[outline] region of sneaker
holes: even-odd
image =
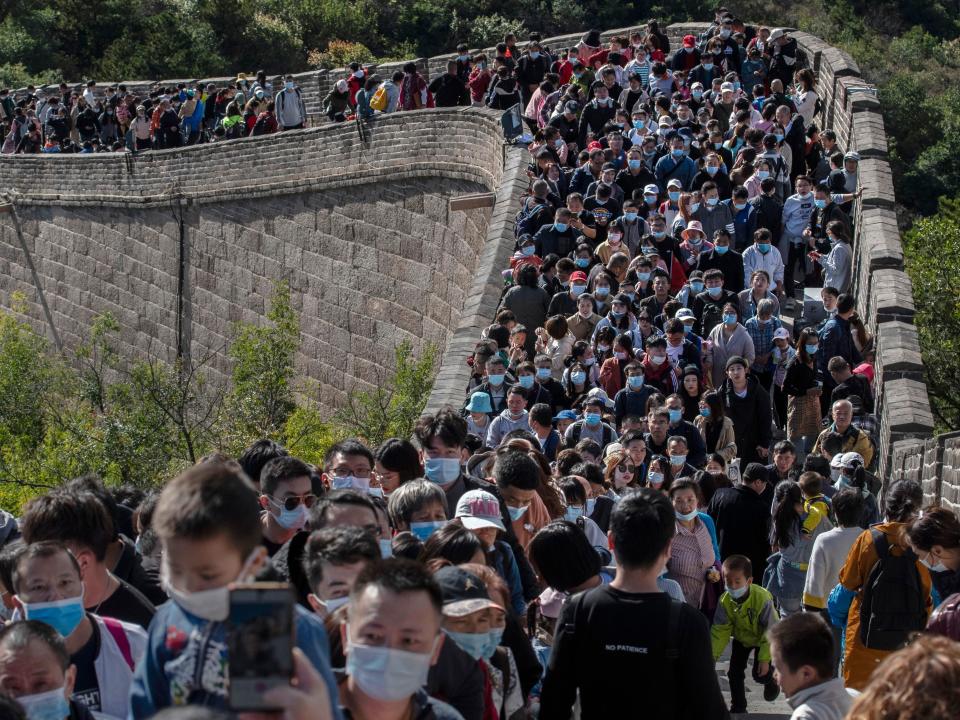
[[[773,681],[764,685],[764,700],[768,702],[772,702],[779,696],[780,688],[778,684]]]

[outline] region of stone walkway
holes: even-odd
[[[792,712],[784,697],[782,692],[774,702],[766,702],[763,698],[763,687],[752,680],[751,663],[746,670],[746,682],[748,715],[739,714],[730,716],[734,718],[748,717],[760,720],[788,720]],[[730,702],[729,685],[726,675],[728,667],[730,652],[730,646],[728,645],[716,666],[721,689],[728,706]]]

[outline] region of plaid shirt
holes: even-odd
[[[756,316],[747,320],[744,326],[753,341],[755,352],[757,358],[770,353],[773,347],[773,336],[776,330],[780,328],[782,324],[779,318],[773,317],[765,324],[761,324]],[[775,364],[770,357],[766,363],[754,362],[751,368],[758,371],[772,370]]]

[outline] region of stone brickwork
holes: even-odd
[[[147,338],[169,350],[176,315],[169,302],[176,295],[180,216],[186,218],[186,242],[191,250],[193,321],[173,334],[182,344],[185,331],[204,348],[225,341],[229,320],[258,318],[272,272],[289,278],[298,290],[295,301],[313,323],[300,362],[310,377],[323,378],[326,401],[335,405],[349,377],[367,377],[390,360],[383,348],[399,337],[444,338],[447,349],[428,408],[461,403],[469,371],[464,361],[482,330],[492,320],[502,289],[498,271],[507,264],[512,246],[512,219],[525,184],[523,150],[503,147],[495,113],[472,109],[404,113],[371,122],[371,145],[360,142],[354,125],[331,125],[280,135],[129,157],[111,155],[4,158],[0,165],[0,185],[20,206],[32,251],[40,255],[50,304],[68,344],[99,309],[126,306],[124,327],[131,348],[142,351]],[[877,339],[877,410],[880,420],[880,474],[886,478],[919,471],[923,463],[914,455],[934,430],[915,329],[911,282],[903,269],[903,252],[897,224],[887,142],[875,89],[864,82],[854,59],[808,33],[794,32],[815,73],[824,108],[817,124],[836,131],[841,147],[860,152],[863,196],[855,211],[854,288],[860,314]],[[9,307],[9,292],[33,287],[9,228],[3,226],[0,253],[0,301]],[[497,193],[492,213],[441,217],[438,203],[456,186],[461,192],[473,186]],[[383,266],[405,275],[389,297],[371,296],[365,312],[328,311],[332,298],[356,301],[360,282],[375,281]],[[414,218],[423,218],[434,252],[446,252],[464,242],[471,248],[455,282],[447,272],[450,258],[432,257],[431,273],[423,273],[427,259],[403,255],[423,229]],[[296,77],[313,123],[317,125],[322,99],[345,69],[300,72]],[[683,23],[662,28],[676,48],[685,34],[700,34],[708,23]],[[447,55],[413,59],[427,80],[445,71]],[[348,209],[351,192],[369,199],[380,193],[373,216]],[[582,32],[543,40],[553,49],[577,44]],[[371,67],[384,78],[404,64],[396,62]],[[385,229],[397,229],[401,252],[395,255],[396,239],[382,241]],[[154,83],[127,81],[130,91],[147,92]],[[604,39],[629,33],[635,26],[604,31]],[[44,317],[35,303],[28,312],[38,327]],[[421,320],[413,318],[424,301],[429,307]],[[222,86],[233,77],[201,79]],[[413,207],[406,241],[406,211]],[[333,355],[330,362],[320,357],[324,348]],[[374,250],[365,232],[378,239]],[[418,190],[405,196],[400,187]]]
[[[37,329],[51,335],[39,299],[47,300],[58,336],[68,348],[81,342],[93,317],[110,311],[120,323],[121,352],[129,356],[154,355],[171,362],[180,350],[198,358],[210,355],[213,372],[223,377],[231,370],[225,350],[237,321],[259,322],[265,314],[274,281],[287,280],[302,329],[297,371],[316,383],[318,400],[327,410],[340,406],[351,388],[372,388],[393,364],[395,345],[409,339],[417,350],[430,341],[445,351],[461,326],[474,330],[487,322],[502,287],[498,269],[512,248],[511,212],[526,184],[522,149],[504,147],[495,112],[472,110],[430,110],[379,119],[368,124],[369,140],[362,143],[353,124],[133,156],[117,155],[7,158],[0,165],[0,190],[13,202],[17,214],[0,216],[0,305],[10,308],[14,291],[27,296],[25,315]],[[494,191],[507,205],[458,211],[448,209],[451,196]],[[438,385],[465,387],[466,376],[444,368]],[[34,284],[20,237],[36,269],[39,287]]]

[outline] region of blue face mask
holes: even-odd
[[[551,374],[551,368],[545,368],[541,367],[536,369],[536,377],[541,380],[546,380],[550,378]]]
[[[589,267],[590,261],[588,258],[577,258],[575,261],[575,265],[579,268],[584,269]]]
[[[732,324],[736,323],[737,319],[737,315],[730,313],[726,313],[722,315],[722,319],[725,324]]]
[[[679,192],[669,192],[668,195],[671,202],[675,203],[679,201],[681,193]]]
[[[712,166],[706,166],[705,170],[710,176],[716,175],[720,167]],[[707,199],[708,204],[716,204],[715,202],[711,203],[711,201],[716,199]]]
[[[447,485],[453,482],[459,477],[461,468],[459,458],[428,458],[425,462],[425,475],[430,481],[440,485]]]
[[[818,344],[805,344],[804,346],[805,350],[808,355],[813,355],[817,352],[818,348]]]
[[[641,272],[637,274],[638,280],[642,282],[646,282],[650,280],[649,279],[651,274],[650,272]]]
[[[644,378],[641,374],[641,376],[627,376],[627,383],[629,388],[635,390],[640,390],[644,385]]]
[[[625,212],[624,215],[625,219],[629,222],[635,222],[638,217],[638,212]]]
[[[692,97],[697,100],[701,99],[703,95],[703,91],[693,91],[692,93]]]
[[[628,160],[628,168],[635,170],[639,170],[642,165],[642,160]]]
[[[698,211],[700,207],[700,203],[698,202],[696,203],[691,203],[689,207],[689,212],[694,213]]]
[[[775,133],[775,135],[777,142],[782,142],[785,136],[781,133]]]
[[[704,291],[704,283],[699,281],[691,281],[690,285],[693,292],[698,294]]]
[[[521,519],[525,514],[529,506],[525,505],[520,507],[508,506],[507,507],[511,522],[515,522]]]
[[[501,644],[504,631],[504,628],[499,628],[497,629],[491,629],[487,634],[487,642],[484,648],[483,658],[490,658]]]
[[[585,515],[588,516],[592,515],[595,508],[596,502],[596,498],[587,499],[585,511]]]
[[[644,121],[638,120],[633,120],[632,124],[634,128],[638,129],[642,129],[644,128],[646,124]]]
[[[763,170],[758,170],[756,174],[758,178],[758,179],[762,180],[765,179],[770,176],[770,175],[769,171]]]
[[[432,534],[443,527],[447,524],[447,520],[438,520],[440,521],[417,522],[410,523],[410,530],[421,542],[425,542]]]
[[[535,246],[531,245],[528,245],[521,248],[521,252],[523,256],[528,257],[533,256],[535,252]]]
[[[611,315],[613,319],[618,321],[622,319],[624,317],[625,313],[626,312],[622,312],[612,311],[611,309]]]
[[[701,416],[707,418],[711,416],[711,409],[708,407],[704,408],[700,408],[699,412]]]
[[[715,245],[715,249],[718,255],[722,255],[726,254],[729,250],[729,246],[724,245],[724,246],[719,245]]]
[[[36,620],[44,623],[54,628],[62,637],[66,638],[78,627],[84,616],[83,597],[82,592],[80,596],[57,601],[36,603],[23,603],[25,617],[29,620]]]
[[[719,200],[719,198],[713,197],[706,199],[706,202],[709,207],[714,207],[718,204]]]
[[[567,507],[564,515],[564,519],[571,522],[576,522],[576,520],[584,516],[584,508],[580,507]]]
[[[586,285],[579,284],[575,284],[571,286],[571,292],[574,297],[577,297],[586,291]]]
[[[654,238],[658,240],[662,239],[666,236],[666,232],[665,230],[662,230],[658,231],[652,231],[652,233],[651,233]]]
[[[626,292],[627,297],[629,298],[632,303],[636,300],[636,293],[634,292]]]
[[[600,424],[602,418],[599,413],[586,413],[584,417],[587,425],[591,426],[595,426]]]
[[[734,207],[738,212],[744,210],[746,207],[746,203],[734,203],[733,205]]]
[[[650,206],[656,205],[658,198],[655,196],[645,195],[644,198],[645,203]]]
[[[518,381],[519,385],[525,389],[531,389],[534,385],[535,377],[531,375],[524,375],[518,377]]]
[[[815,199],[814,204],[816,208],[821,209],[825,208],[827,205],[827,201],[822,199]]]
[[[71,709],[64,693],[64,686],[49,691],[31,695],[21,696],[16,699],[26,713],[28,720],[62,720],[71,715]]]
[[[677,409],[669,409],[669,420],[671,424],[679,423],[682,418],[682,411]]]
[[[761,254],[766,254],[770,252],[771,248],[771,243],[758,243],[757,246],[758,249]]]
[[[675,148],[671,150],[672,157],[678,159],[683,157],[685,153],[684,149],[679,148]]]
[[[744,585],[743,587],[735,589],[731,588],[728,586],[725,587],[726,591],[734,600],[738,600],[744,597],[747,593],[749,589],[749,585]]]
[[[586,373],[581,371],[572,373],[571,373],[570,377],[572,382],[576,384],[583,384],[586,379]]]
[[[275,516],[277,523],[282,527],[289,530],[293,529],[296,530],[303,528],[306,523],[308,514],[306,506],[301,503],[291,511],[282,506],[279,515]],[[353,476],[347,478],[350,482],[349,488],[353,486]],[[339,478],[334,477],[334,486]]]
[[[489,637],[488,633],[465,633],[444,629],[443,632],[459,646],[466,653],[476,660],[483,658],[488,643]]]
[[[530,51],[529,56],[532,59],[538,59],[540,55],[541,54],[537,51]]]
[[[555,228],[558,232],[565,232],[568,228],[568,224],[564,223],[557,222],[553,224]]]
[[[603,298],[608,296],[611,288],[604,286],[600,287],[596,287],[594,293],[598,297]]]
[[[722,293],[722,286],[720,287],[713,287],[707,288],[707,291],[710,296],[714,298],[718,298]]]
[[[659,486],[663,484],[665,478],[663,473],[654,471],[650,471],[647,475],[647,480],[649,484],[655,487]]]
[[[490,385],[498,387],[504,383],[505,375],[501,373],[495,374],[488,374],[488,378]]]

